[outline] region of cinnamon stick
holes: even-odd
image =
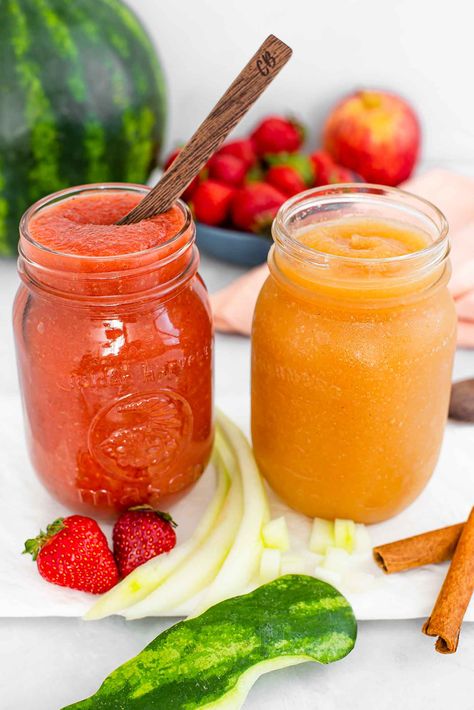
[[[453,555],[464,527],[464,523],[459,523],[379,546],[373,548],[374,560],[383,571],[389,574],[406,570],[429,564],[436,564],[451,559]]]
[[[423,626],[423,632],[428,635],[438,637],[434,648],[439,652],[444,654],[456,652],[462,621],[474,590],[474,508],[473,508],[461,534],[457,545],[446,577],[431,615]]]

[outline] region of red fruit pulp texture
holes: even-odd
[[[286,200],[286,196],[271,185],[264,183],[255,182],[247,185],[236,192],[232,204],[232,219],[235,225],[245,230],[258,233],[269,230],[272,222],[279,208]]]
[[[184,225],[184,215],[178,207],[173,207],[167,212],[135,224],[117,227],[115,223],[122,216],[133,209],[143,198],[139,194],[118,192],[105,195],[98,192],[71,198],[40,211],[32,220],[29,226],[29,233],[34,240],[52,250],[70,254],[101,257],[127,254],[148,250],[163,244],[179,231]]]
[[[142,199],[144,192],[105,190],[84,193],[42,208],[28,223],[29,236],[55,252],[37,248],[22,237],[22,247],[37,264],[43,290],[38,294],[26,276],[15,301],[14,326],[29,450],[35,470],[50,492],[70,507],[109,513],[145,502],[155,507],[162,498],[178,493],[193,483],[205,469],[212,446],[212,323],[206,289],[195,271],[196,261],[192,247],[193,225],[184,228],[186,212],[178,205],[160,216],[131,225],[118,226],[114,223]],[[179,289],[172,285],[181,278]],[[59,288],[64,297],[54,295]]]
[[[257,127],[251,136],[257,155],[262,157],[267,154],[273,154],[283,152],[291,153],[296,151],[301,147],[303,140],[303,134],[302,130],[294,121],[277,116],[271,116],[264,119]]]
[[[64,527],[45,542],[37,557],[37,566],[42,577],[48,581],[57,585],[97,594],[104,593],[113,587],[118,581],[118,570],[113,556],[110,550],[105,536],[96,522],[90,518],[77,515],[66,517],[62,522]]]
[[[195,217],[198,221],[206,224],[215,226],[224,223],[228,217],[232,198],[234,194],[234,188],[224,184],[211,180],[207,180],[199,185],[193,196],[192,205]]]
[[[323,140],[325,149],[329,151],[335,161],[363,176],[366,181],[395,186],[409,177],[416,163],[420,148],[421,132],[418,118],[408,103],[396,95],[379,91],[359,91],[340,102],[330,114],[324,127]]]
[[[114,554],[121,577],[125,577],[138,566],[153,558],[174,548],[176,544],[176,534],[171,520],[164,514],[151,510],[132,509],[121,514],[114,527],[113,536]]]

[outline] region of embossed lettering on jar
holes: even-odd
[[[111,184],[66,190],[34,204],[21,221],[19,270],[22,280],[14,306],[14,329],[29,451],[34,468],[51,493],[70,506],[108,511],[146,502],[155,505],[165,497],[179,493],[199,478],[209,459],[213,437],[212,410],[212,325],[206,288],[197,272],[198,254],[194,243],[195,229],[187,207],[179,202],[169,212],[133,226],[116,227],[114,223],[140,201],[147,187]]]

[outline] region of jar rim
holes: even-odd
[[[333,185],[309,189],[287,200],[279,209],[272,226],[273,241],[284,250],[289,251],[294,258],[312,264],[321,266],[321,259],[327,264],[334,263],[356,264],[361,267],[365,265],[378,265],[402,263],[433,257],[435,261],[446,256],[449,251],[448,235],[449,227],[446,217],[441,210],[428,200],[412,193],[398,188],[368,183],[342,183]],[[292,217],[312,204],[323,204],[334,201],[351,203],[355,196],[359,202],[382,202],[384,197],[388,197],[393,207],[411,203],[412,211],[422,214],[430,220],[439,236],[423,249],[400,255],[374,258],[345,256],[321,251],[304,244],[289,233],[287,226]]]
[[[65,260],[80,260],[81,262],[112,263],[118,259],[131,261],[145,255],[157,255],[163,250],[177,241],[189,230],[190,234],[190,241],[195,240],[190,229],[193,221],[192,215],[188,205],[179,199],[174,203],[182,211],[184,218],[184,223],[178,232],[164,242],[142,250],[108,255],[79,254],[53,249],[34,239],[29,232],[28,225],[33,216],[37,214],[43,208],[74,196],[90,192],[113,191],[133,192],[146,194],[153,188],[135,183],[108,182],[106,183],[93,183],[74,186],[51,193],[33,203],[25,212],[20,220],[19,227],[20,236],[36,249],[47,254],[56,255]]]

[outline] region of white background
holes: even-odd
[[[287,41],[295,51],[292,61],[252,111],[241,130],[269,111],[294,112],[310,123],[314,141],[325,113],[338,96],[358,86],[378,86],[397,90],[410,98],[422,116],[425,130],[424,159],[428,163],[451,164],[472,169],[474,163],[473,10],[467,0],[286,0],[132,0],[131,4],[145,22],[160,51],[168,78],[170,99],[168,146],[187,138],[262,39],[271,31]],[[474,624],[465,625],[458,654],[445,658],[433,651],[433,641],[420,634],[420,621],[360,623],[358,646],[348,658],[326,669],[309,664],[263,677],[252,692],[245,707],[251,710],[431,710],[474,710]],[[55,710],[94,691],[107,673],[141,649],[169,622],[150,620],[129,624],[117,619],[91,623],[65,619],[0,620],[0,710]],[[217,340],[216,383],[220,397],[247,396],[249,340],[220,335]],[[0,395],[16,391],[16,378],[12,356],[9,309],[16,283],[14,263],[0,263]],[[204,258],[202,272],[212,291],[238,272]],[[460,352],[457,359],[456,377],[473,375],[474,353]]]
[[[314,143],[328,109],[342,95],[360,87],[378,87],[399,91],[412,102],[422,117],[425,137],[423,157],[431,163],[474,162],[474,95],[472,74],[474,62],[474,3],[466,0],[128,0],[148,29],[160,53],[168,80],[170,103],[168,146],[187,138],[261,42],[270,33],[276,34],[293,48],[294,54],[289,63],[235,132],[241,133],[254,124],[258,117],[270,112],[295,113],[307,122]]]

